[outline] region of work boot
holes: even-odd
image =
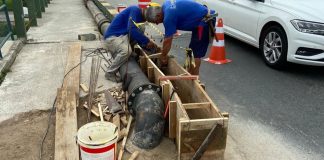
[[[105,74],[105,78],[108,80],[118,83],[121,82],[121,77],[119,76],[114,72],[106,72]]]

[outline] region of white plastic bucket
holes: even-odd
[[[77,136],[77,140],[80,147],[81,156],[82,160],[115,160],[116,158],[117,141],[118,137],[117,127],[112,123],[108,122],[104,122],[98,121],[99,122],[95,122],[89,123],[81,127],[78,131]]]

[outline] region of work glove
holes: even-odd
[[[161,54],[159,60],[160,58],[160,63],[161,67],[164,67],[168,65],[168,57],[169,59],[168,55],[165,55]]]
[[[157,46],[153,41],[151,41],[147,43],[146,48],[150,49],[154,49],[158,47]]]
[[[161,53],[162,50],[160,46],[159,48],[157,45],[156,52],[157,53]]]

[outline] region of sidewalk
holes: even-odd
[[[51,108],[56,95],[57,90],[60,86],[62,82],[66,60],[67,48],[70,42],[78,42],[78,34],[91,33],[98,35],[97,27],[88,11],[83,4],[83,0],[53,0],[46,9],[42,19],[38,19],[38,26],[30,28],[27,34],[27,42],[19,53],[14,63],[10,69],[5,79],[0,87],[0,122],[10,118],[19,113],[23,112],[27,112],[31,110],[45,110]],[[90,71],[91,59],[82,64],[81,82],[88,84],[89,75],[88,71]],[[101,41],[93,41],[81,42],[83,50],[94,48],[102,47]],[[98,85],[107,84],[104,79],[104,75],[100,74]],[[111,83],[108,85],[117,85]]]

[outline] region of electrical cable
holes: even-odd
[[[46,138],[49,131],[50,126],[52,117],[54,111],[57,98],[57,96],[56,96],[53,103],[50,114],[49,115],[48,121],[47,125],[48,124],[42,139],[40,146],[39,156],[39,160],[43,159],[42,158],[42,155],[44,142]],[[80,65],[86,61],[89,56],[90,58],[89,54],[90,55],[98,51],[99,50],[97,49],[102,49],[100,48],[96,49],[88,54],[86,54],[85,59],[77,64],[77,65],[72,68],[65,74],[63,78],[61,87],[63,87],[63,84],[64,80],[68,74]]]

